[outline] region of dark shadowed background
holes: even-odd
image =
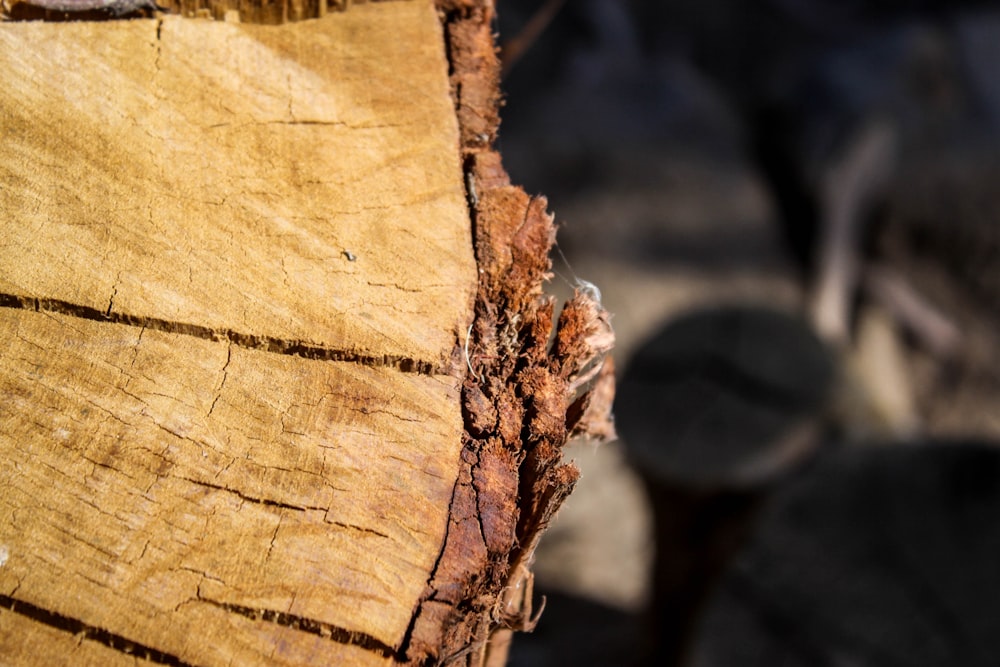
[[[547,197],[560,226],[552,289],[566,296],[580,279],[598,285],[617,332],[616,365],[628,403],[616,406],[621,442],[602,445],[574,443],[569,452],[584,476],[538,550],[536,590],[547,596],[547,608],[534,634],[516,636],[510,665],[742,664],[697,648],[720,632],[745,638],[761,615],[732,612],[734,589],[755,576],[753,546],[779,558],[798,538],[771,526],[772,505],[798,503],[828,456],[877,457],[871,465],[919,479],[940,438],[963,456],[964,441],[1000,439],[1000,226],[1000,2],[872,0],[498,0],[498,29],[507,71],[500,148],[513,181]],[[853,634],[821,623],[780,635],[797,645],[822,646],[804,664],[922,664],[892,648],[910,636]],[[840,526],[858,507],[827,500],[806,501],[800,511],[813,518],[795,525],[807,532],[814,522]],[[958,495],[907,484],[889,485],[901,499],[934,497],[946,529]],[[943,646],[974,643],[958,607],[940,611],[951,632]],[[850,577],[871,565],[845,556],[837,577]],[[840,486],[871,490],[852,473],[815,487]],[[832,540],[865,539],[879,525],[840,532]],[[892,610],[881,585],[872,584],[873,608]],[[843,295],[821,307],[824,279]],[[818,580],[834,588],[840,580],[808,573],[802,591]],[[801,597],[805,609],[828,597],[820,590]],[[693,313],[702,318],[684,336],[675,332]],[[719,584],[720,573],[734,568],[744,574]],[[960,570],[962,549],[952,549],[949,564]],[[772,331],[773,316],[787,317],[787,328]],[[959,539],[921,534],[924,542]],[[851,616],[831,601],[831,615]],[[862,643],[870,652],[842,649]],[[941,578],[933,567],[920,576]]]

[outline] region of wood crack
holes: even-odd
[[[316,506],[297,505],[267,498],[256,497],[248,495],[236,489],[212,483],[185,477],[178,477],[176,478],[190,483],[207,488],[232,494],[247,502],[272,507],[297,511],[320,511],[327,512],[328,508]]]
[[[440,549],[430,570],[425,586],[425,591],[416,604],[400,645],[399,653],[403,658],[407,656],[422,609],[425,603],[433,599],[437,592],[433,585],[437,577],[448,544],[449,534],[452,528],[452,519],[461,480],[461,475],[456,480],[453,487],[448,509],[447,520],[443,537],[441,541]]]
[[[244,501],[265,506],[303,512],[310,511],[329,512],[330,508],[321,506],[303,505],[298,505],[277,500],[249,495],[237,489],[187,477],[180,476],[176,478],[196,485],[210,489],[232,494]],[[380,538],[389,539],[389,535],[374,529],[354,524],[329,519],[330,524],[349,530],[370,534]]]
[[[261,0],[239,3],[228,0],[197,0],[185,3],[180,0],[13,0],[0,6],[0,15],[3,19],[20,21],[43,20],[52,22],[65,21],[108,21],[154,17],[160,14],[178,14],[189,17],[210,17],[220,21],[225,19],[227,10],[238,10],[241,23],[277,24],[321,18],[327,12],[344,12],[350,7],[350,0],[309,0],[304,3],[292,3],[287,0],[272,4]],[[375,0],[380,3],[404,1],[400,0]]]
[[[373,367],[388,367],[404,373],[429,376],[449,374],[446,369],[423,360],[397,355],[372,355],[295,340],[283,339],[278,337],[240,332],[230,329],[215,329],[206,326],[126,313],[118,311],[104,312],[99,309],[58,299],[29,297],[15,294],[0,293],[0,308],[16,309],[61,314],[87,320],[145,328],[218,342],[227,341],[239,347],[314,360],[344,362]]]
[[[398,650],[370,635],[362,632],[349,630],[336,625],[313,619],[275,610],[257,608],[222,602],[200,597],[200,601],[210,604],[231,613],[245,617],[255,621],[272,623],[322,637],[338,643],[354,646],[400,662]]]
[[[0,607],[44,625],[76,636],[83,639],[95,642],[122,653],[157,664],[170,665],[174,667],[196,667],[196,666],[176,656],[132,640],[99,627],[90,625],[81,620],[58,613],[6,595],[0,595]]]

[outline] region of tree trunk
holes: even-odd
[[[238,21],[255,12],[219,11],[219,23],[164,15],[130,22],[0,23],[0,249],[0,656],[13,665],[154,663],[171,665],[503,663],[504,630],[530,621],[530,561],[537,538],[576,478],[576,469],[561,462],[560,448],[571,433],[610,434],[611,365],[601,363],[613,340],[601,305],[583,293],[566,305],[551,345],[553,303],[541,291],[554,232],[544,201],[510,186],[492,146],[497,126],[497,65],[490,33],[491,4],[415,1],[365,4],[293,24],[261,26]]]

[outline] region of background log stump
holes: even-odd
[[[652,507],[655,548],[645,665],[682,665],[705,600],[733,555],[753,530],[757,511],[768,495],[817,454],[824,440],[823,426],[834,370],[829,352],[801,318],[776,310],[748,306],[725,306],[694,311],[669,322],[636,350],[623,377],[617,411],[630,460],[640,473]]]

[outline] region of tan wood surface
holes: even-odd
[[[166,17],[116,23],[0,24],[0,422],[0,660],[10,664],[122,664],[132,661],[179,665],[382,664],[396,660],[442,549],[463,441],[459,391],[477,281],[441,24],[429,1],[376,3],[289,26],[257,26]]]
[[[3,142],[0,146],[0,208],[5,214],[0,267],[0,293],[61,300],[100,311],[268,338],[441,367],[467,325],[475,280],[469,228],[440,24],[430,4],[422,1],[363,5],[317,20],[282,26],[239,25],[166,16],[161,19],[99,23],[5,23],[0,30],[0,81]]]

